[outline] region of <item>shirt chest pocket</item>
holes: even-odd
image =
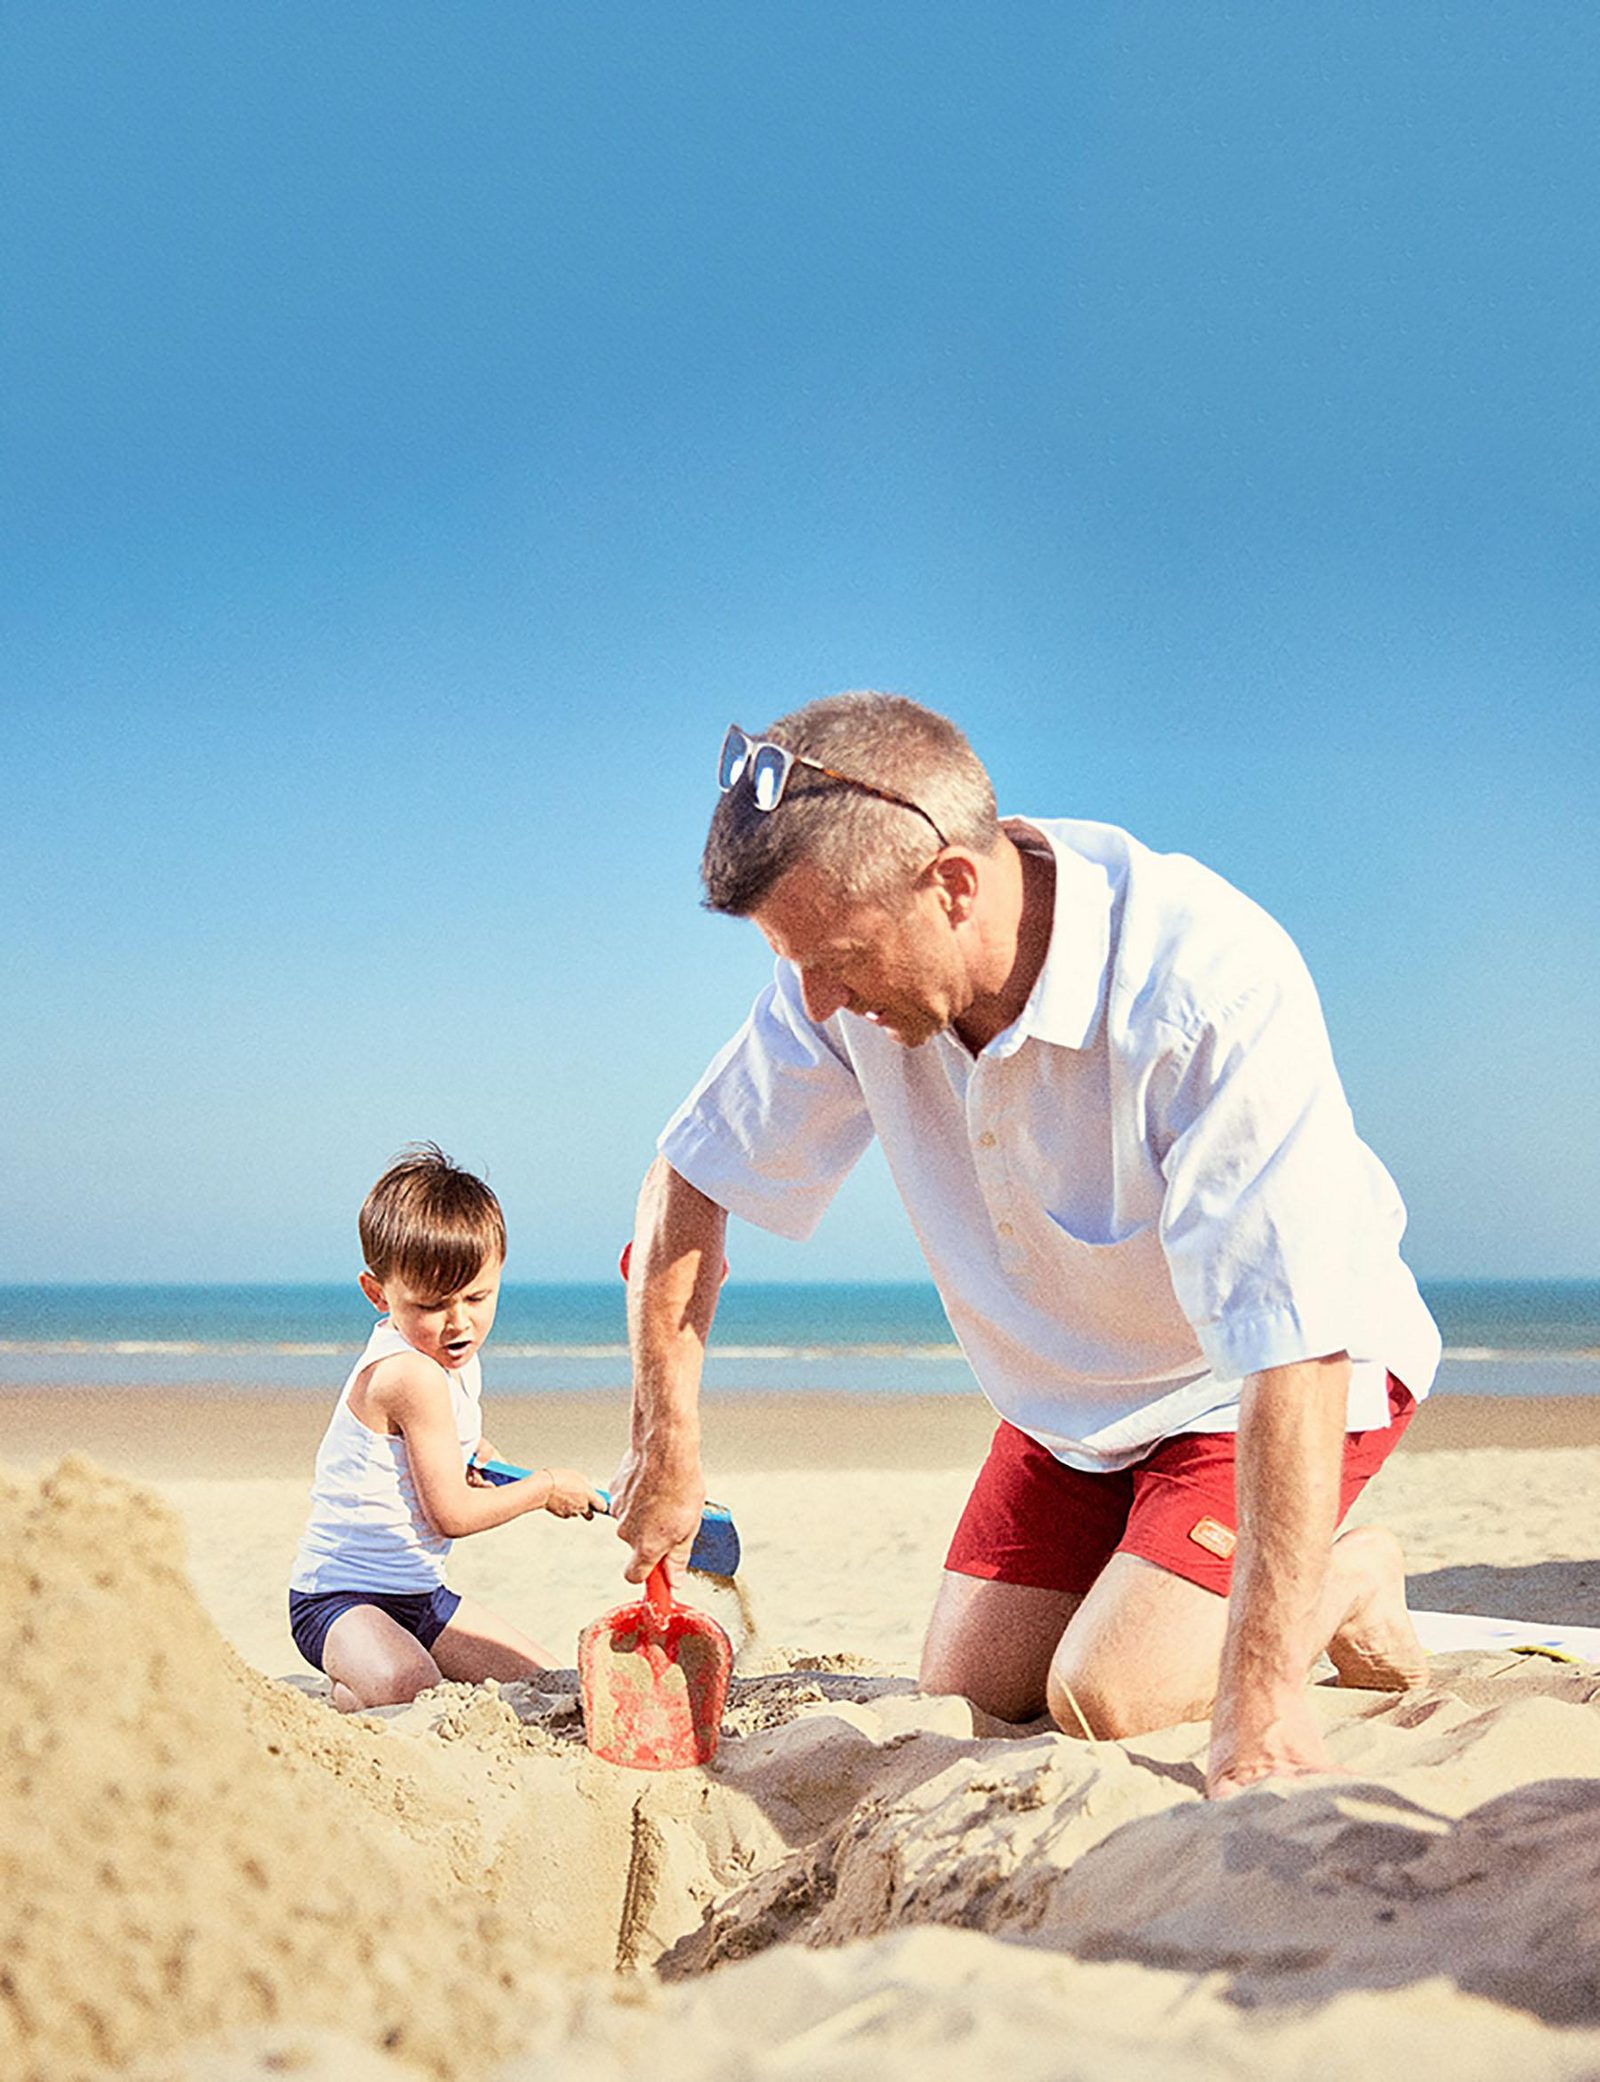
[[[1079,1236],[1058,1217],[1044,1210],[1030,1266],[1037,1304],[1060,1321],[1085,1370],[1107,1379],[1146,1377],[1194,1370],[1198,1352],[1194,1333],[1176,1300],[1155,1216],[1120,1238],[1102,1241]]]

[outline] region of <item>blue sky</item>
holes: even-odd
[[[1581,5],[708,5],[24,5],[8,8],[0,112],[8,312],[0,336],[0,621],[3,1173],[0,1279],[332,1278],[352,1267],[354,1208],[395,1147],[434,1136],[502,1190],[519,1278],[606,1278],[657,1129],[768,973],[754,928],[700,913],[695,870],[721,731],[851,684],[906,691],[963,722],[1011,811],[1103,817],[1219,867],[1291,926],[1317,974],[1357,1120],[1405,1191],[1422,1274],[1599,1275],[1598,951],[1600,27]],[[916,1251],[874,1158],[804,1250],[740,1231],[733,1255],[751,1277],[915,1276]]]

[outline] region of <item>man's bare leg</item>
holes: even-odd
[[[923,1649],[920,1683],[925,1693],[962,1696],[996,1719],[1017,1723],[1034,1719],[1047,1709],[1047,1679],[1051,1658],[1080,1599],[1074,1594],[1007,1584],[948,1571],[943,1576]]]
[[[1113,1739],[1207,1717],[1214,1697],[1227,1618],[1227,1600],[1139,1557],[1114,1553],[1066,1628],[1049,1664],[1048,1701],[1051,1714],[1063,1732]]]
[[[1212,1708],[1227,1613],[1226,1600],[1137,1557],[1118,1553],[1111,1560],[1069,1625],[1051,1662],[1049,1700],[1052,1715],[1067,1734],[1080,1734],[1079,1711],[1097,1738],[1127,1736],[1206,1717]],[[1408,1689],[1427,1681],[1427,1659],[1405,1610],[1403,1565],[1398,1542],[1380,1528],[1358,1528],[1334,1542],[1317,1635],[1324,1637],[1342,1684],[1388,1691]]]
[[[1204,1718],[1212,1711],[1228,1607],[1224,1599],[1136,1556],[1115,1554],[1069,1624],[1051,1661],[1049,1705],[1057,1724],[1068,1734],[1082,1733],[1074,1701],[1096,1737],[1111,1738]],[[1362,1527],[1343,1534],[1333,1545],[1315,1638],[1325,1644],[1343,1685],[1390,1692],[1426,1683],[1428,1662],[1405,1608],[1403,1559],[1398,1542],[1380,1527]]]
[[[1225,1599],[1138,1557],[1117,1553],[1085,1598],[945,1572],[923,1652],[921,1686],[930,1693],[958,1693],[998,1719],[1020,1722],[1048,1709],[1065,1733],[1082,1735],[1079,1712],[1096,1738],[1113,1739],[1207,1717],[1213,1704],[1228,1607]],[[1428,1662],[1405,1608],[1403,1558],[1397,1541],[1380,1527],[1346,1531],[1333,1545],[1317,1630],[1343,1685],[1390,1691],[1412,1688],[1426,1681]]]
[[[1351,1528],[1334,1541],[1318,1631],[1326,1636],[1326,1651],[1343,1686],[1384,1691],[1412,1689],[1427,1682],[1428,1659],[1406,1609],[1404,1557],[1397,1539],[1381,1527]]]

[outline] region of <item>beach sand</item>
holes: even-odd
[[[945,1542],[990,1428],[977,1400],[719,1398],[706,1418],[711,1487],[738,1517],[750,1609],[699,1583],[690,1591],[743,1642],[720,1755],[708,1772],[629,1774],[585,1752],[570,1668],[532,1686],[442,1687],[405,1710],[341,1721],[287,1640],[283,1590],[327,1399],[228,1392],[0,1391],[0,1572],[9,1642],[0,1697],[0,2075],[25,2082],[101,2077],[495,2078],[495,2082],[775,2082],[787,2077],[1144,2078],[1600,2077],[1600,1670],[1537,1657],[1441,1656],[1420,1694],[1313,1693],[1339,1775],[1205,1805],[1201,1726],[1113,1745],[975,1725],[969,1708],[916,1695],[911,1677]],[[1600,1410],[1480,1399],[1430,1404],[1356,1512],[1400,1533],[1417,1605],[1600,1625]],[[514,1618],[570,1666],[579,1627],[626,1596],[609,1527],[536,1517],[456,1547],[452,1580]],[[497,1446],[532,1463],[559,1457],[607,1477],[623,1413],[616,1397],[505,1398],[491,1410]]]

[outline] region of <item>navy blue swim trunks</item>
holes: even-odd
[[[323,1648],[328,1630],[343,1613],[361,1605],[372,1605],[394,1620],[429,1650],[461,1604],[460,1595],[441,1585],[430,1593],[398,1594],[354,1590],[322,1593],[289,1592],[290,1629],[297,1648],[312,1667],[321,1670]]]

